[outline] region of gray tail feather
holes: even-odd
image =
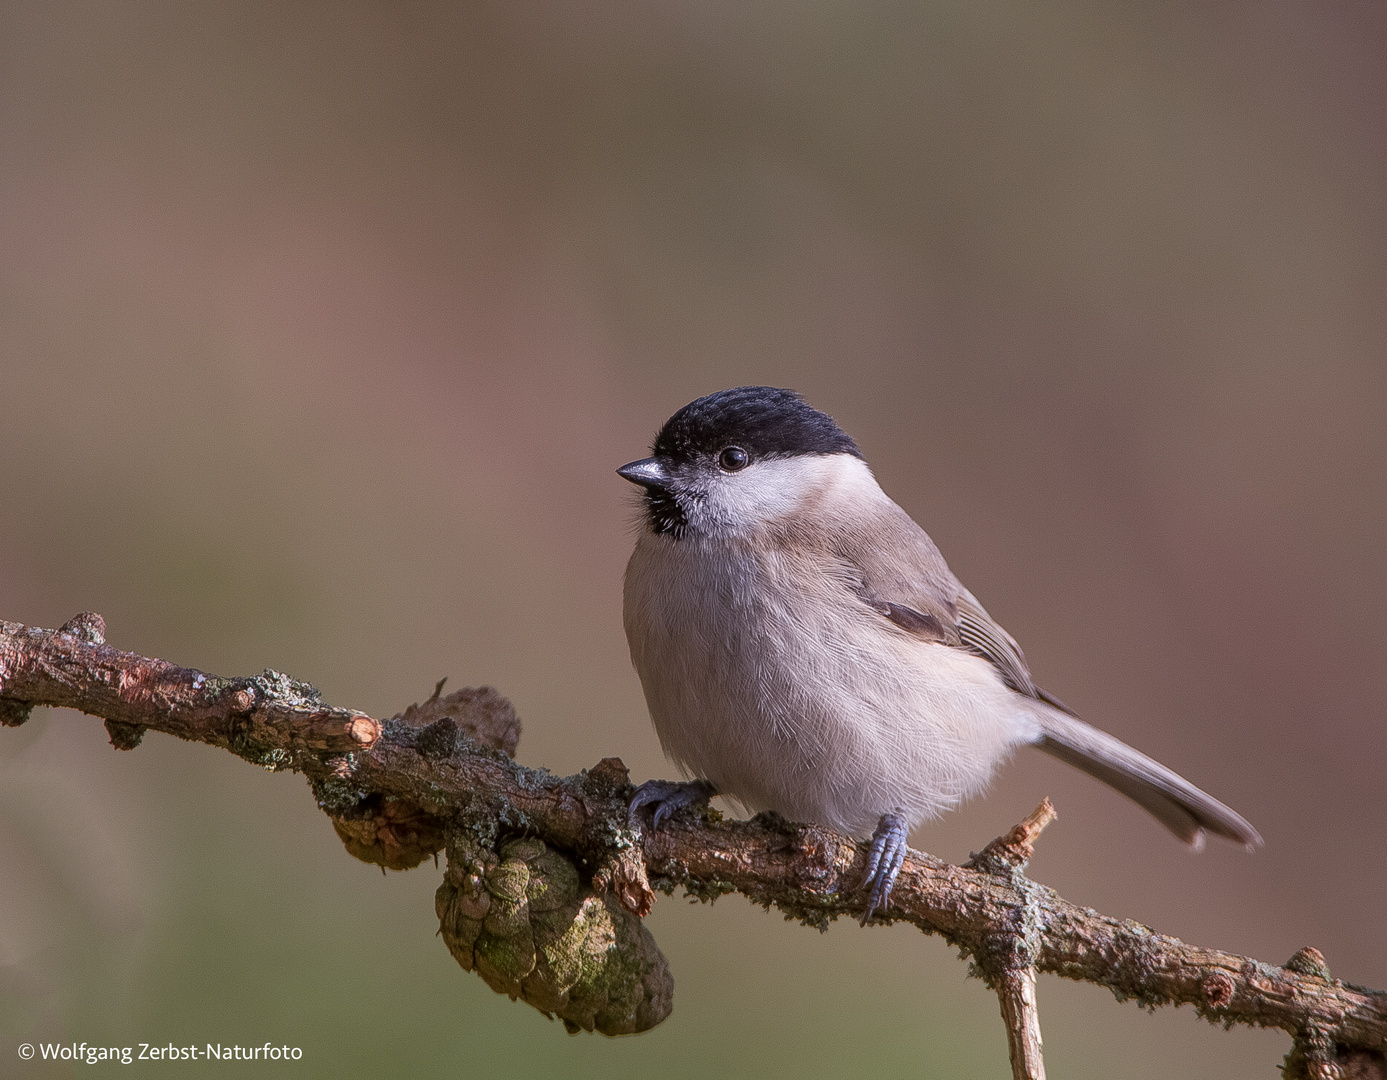
[[[1035,710],[1043,731],[1038,748],[1086,772],[1135,801],[1181,839],[1198,850],[1203,846],[1205,829],[1250,848],[1262,845],[1262,837],[1245,819],[1168,768],[1113,737],[1069,715],[1044,707]]]

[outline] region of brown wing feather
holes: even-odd
[[[1044,729],[1038,747],[1108,784],[1141,805],[1184,842],[1201,845],[1205,829],[1251,847],[1262,843],[1257,831],[1240,815],[1158,762],[1078,719],[1068,707],[1034,683],[1020,646],[951,573],[934,543],[904,511],[892,504],[876,533],[880,544],[863,549],[859,537],[842,537],[840,556],[854,568],[864,600],[895,625],[921,637],[966,649],[992,663],[1012,690],[1052,707],[1035,711]]]
[[[1073,710],[1033,682],[1023,651],[1014,638],[991,617],[979,601],[955,578],[932,539],[901,509],[892,502],[878,521],[878,542],[869,548],[856,542],[861,535],[841,538],[840,554],[860,576],[862,597],[894,624],[921,637],[963,648],[993,663],[1011,689],[1073,715]]]
[[[1008,685],[1013,689],[1030,697],[1039,698],[1040,694],[1032,679],[1020,646],[986,611],[971,593],[963,589],[957,603],[959,615],[958,630],[964,646],[987,659],[999,669]]]
[[[889,602],[883,602],[875,605],[891,622],[917,636],[931,641],[948,642],[948,634],[938,618],[916,610],[905,605]]]
[[[871,507],[876,517],[864,526],[861,521],[842,517],[826,522],[832,538],[834,554],[849,568],[864,601],[901,628],[958,646],[956,599],[962,589],[928,535],[899,507],[889,502]],[[892,607],[899,609],[893,616]]]

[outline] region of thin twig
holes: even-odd
[[[1036,995],[1036,975],[1033,967],[1027,966],[1020,969],[1006,972],[1001,978],[998,989],[1003,1019],[1007,1030],[1010,1058],[1014,1080],[1045,1080],[1041,1033]]]
[[[1029,904],[1015,912],[1011,925],[992,934],[985,950],[975,955],[983,975],[996,989],[1008,1036],[1009,1052],[1014,1080],[1044,1080],[1045,1074],[1037,997],[1035,962],[1039,947],[1035,905]],[[968,866],[1008,876],[1020,891],[1029,893],[1034,887],[1022,874],[1034,852],[1034,845],[1040,834],[1058,815],[1048,796],[1028,816],[1005,835],[994,840],[970,860]]]

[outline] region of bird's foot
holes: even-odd
[[[701,780],[686,782],[659,780],[651,780],[639,786],[629,804],[628,821],[633,828],[639,825],[639,812],[646,806],[652,806],[652,829],[658,831],[663,822],[677,811],[685,807],[706,805],[715,792],[711,785]]]
[[[862,887],[870,889],[868,904],[860,924],[865,926],[876,910],[886,910],[892,889],[907,852],[908,829],[904,818],[899,813],[888,813],[882,816],[873,836]]]

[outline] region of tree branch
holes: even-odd
[[[1022,916],[1015,931],[994,936],[991,949],[984,955],[978,955],[978,962],[997,991],[1004,1023],[1007,1029],[1013,1080],[1045,1080],[1039,1013],[1036,994],[1035,943],[1026,926],[1035,909],[1028,907],[1020,912]],[[1048,797],[1030,815],[1004,836],[997,838],[971,859],[968,865],[1006,875],[1024,885],[1029,885],[1021,875],[1033,854],[1035,842],[1045,827],[1058,816]]]
[[[657,1022],[668,981],[644,942],[631,945],[639,1003],[614,1022],[615,999],[569,1016],[583,981],[581,956],[599,940],[618,950],[645,928],[621,920],[648,911],[655,890],[682,887],[702,898],[735,891],[822,930],[836,917],[861,915],[866,847],[818,825],[793,824],[766,813],[744,822],[682,812],[657,833],[632,833],[625,814],[631,788],[619,759],[607,759],[575,776],[561,777],[511,761],[519,724],[500,695],[480,690],[433,698],[388,721],[326,705],[313,688],[271,670],[252,678],[222,678],[105,646],[101,617],[83,613],[56,632],[0,622],[0,723],[16,727],[36,704],[74,708],[106,719],[114,746],[130,749],[147,729],[218,746],[265,767],[303,772],[355,855],[402,869],[447,848],[450,870],[438,898],[445,939],[466,968],[474,965],[490,984],[580,1027],[634,1031]],[[973,958],[976,973],[998,990],[1012,1039],[1014,1076],[1043,1076],[1033,976],[1037,970],[1108,987],[1119,998],[1146,1006],[1190,1004],[1211,1023],[1279,1027],[1294,1038],[1286,1076],[1387,1078],[1387,994],[1333,980],[1319,953],[1304,949],[1283,966],[1185,943],[1146,927],[1069,903],[1022,874],[1036,835],[1054,815],[1047,804],[963,867],[910,851],[884,918],[938,934]],[[551,856],[568,853],[583,879],[570,882]],[[524,915],[527,938],[507,937]]]

